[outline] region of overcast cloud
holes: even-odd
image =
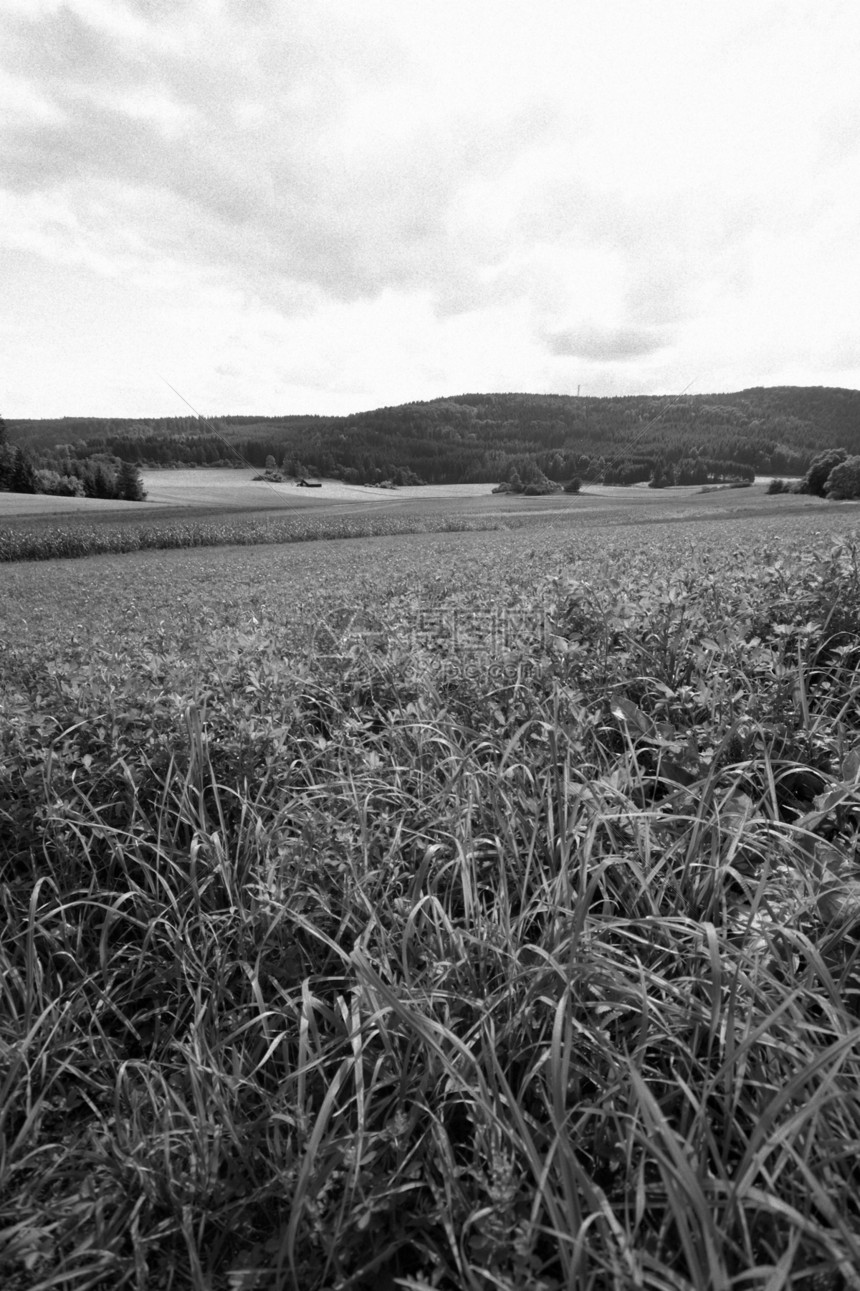
[[[860,386],[860,10],[849,0],[361,0],[4,0],[0,21],[0,355],[0,409],[7,417],[76,414],[155,416],[186,412],[161,375],[202,412],[340,412],[470,391],[504,390],[613,393],[733,390],[762,383]]]

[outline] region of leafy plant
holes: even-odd
[[[858,926],[860,581],[855,540],[840,533],[837,508],[823,533],[781,521],[535,529],[398,540],[373,561],[374,542],[135,557],[136,604],[115,615],[124,561],[76,566],[73,589],[68,565],[8,566],[0,756],[0,1272],[11,1289],[192,1286],[224,1291],[276,1288],[711,1288],[804,1291],[858,1286],[857,1140],[860,1135],[860,990],[854,934]],[[27,637],[9,634],[19,602],[29,615]],[[88,632],[76,625],[83,595],[93,608]]]

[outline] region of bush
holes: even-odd
[[[80,479],[74,476],[59,473],[49,469],[38,469],[35,473],[37,491],[43,494],[68,497],[85,497],[84,486]]]
[[[786,481],[780,478],[774,478],[770,480],[766,491],[769,494],[777,494],[790,491]]]
[[[567,482],[567,483],[564,487],[564,491],[569,494],[576,494],[580,492],[582,482],[580,478],[576,477]]]

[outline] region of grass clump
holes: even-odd
[[[829,1291],[858,1285],[857,1143],[860,1138],[860,1008],[855,930],[858,925],[858,578],[854,546],[824,538],[777,545],[754,569],[723,540],[686,551],[676,567],[622,533],[587,562],[562,551],[555,576],[508,607],[517,632],[494,633],[515,570],[471,590],[485,614],[468,636],[451,585],[406,590],[389,615],[330,617],[325,639],[286,646],[271,624],[251,634],[213,624],[182,661],[168,644],[67,662],[14,656],[2,727],[2,1043],[0,1269],[8,1287],[374,1288],[755,1288]]]

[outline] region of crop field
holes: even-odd
[[[424,486],[391,490],[326,481],[318,492],[288,484],[272,486],[254,482],[250,470],[145,472],[151,500],[140,504],[0,493],[0,563],[158,550],[235,545],[271,545],[327,539],[454,531],[505,530],[565,518],[573,525],[718,519],[736,517],[829,514],[834,505],[812,496],[788,495],[768,497],[762,484],[746,489],[718,488],[706,491],[689,488],[659,489],[589,486],[576,496],[558,494],[541,497],[493,495],[488,485]],[[853,511],[855,503],[844,503],[843,508]]]
[[[479,484],[444,486],[403,486],[390,490],[368,485],[351,485],[338,480],[324,480],[319,489],[306,489],[289,480],[276,484],[255,480],[256,470],[242,468],[241,469],[149,470],[141,473],[149,501],[167,505],[217,506],[228,507],[255,505],[261,507],[293,505],[324,507],[333,503],[364,503],[396,498],[413,500],[428,496],[441,498],[478,496],[491,493],[491,484]]]
[[[401,499],[396,506],[285,517],[263,537],[267,516],[167,514],[162,526],[232,527],[216,542],[120,545],[140,521],[85,523],[90,545],[67,546],[79,520],[56,527],[54,553],[21,547],[55,530],[23,518],[0,531],[0,968],[0,1283],[11,1291],[141,1288],[205,1291],[522,1291],[839,1291],[860,1288],[860,720],[860,560],[854,508],[744,490],[670,497],[542,499],[518,512],[509,498]]]

